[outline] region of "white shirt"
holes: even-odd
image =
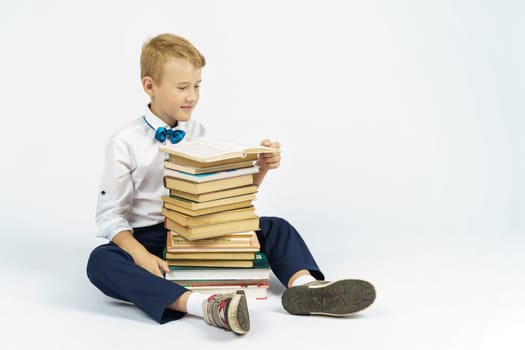
[[[105,164],[99,189],[96,212],[97,236],[112,240],[115,235],[124,230],[130,230],[134,227],[141,227],[153,225],[163,222],[164,218],[161,214],[162,203],[161,196],[166,195],[170,192],[163,186],[163,163],[167,156],[165,153],[159,151],[159,146],[164,143],[155,140],[155,131],[144,122],[144,117],[153,128],[163,127],[170,128],[166,123],[152,113],[147,107],[145,114],[114,134],[110,139],[106,147],[105,156]],[[192,120],[185,122],[178,122],[176,129],[182,129],[187,133],[181,143],[204,135],[205,129],[199,122]]]

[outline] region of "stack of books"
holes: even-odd
[[[239,289],[244,289],[248,297],[265,298],[269,275],[269,267],[266,257],[259,250],[260,246],[254,231],[259,229],[259,220],[253,204],[258,187],[253,184],[253,174],[258,173],[258,168],[254,163],[258,153],[279,151],[263,146],[251,147],[201,138],[196,140],[173,145],[163,146],[159,149],[169,155],[164,164],[164,185],[169,191],[169,196],[163,196],[163,214],[165,218],[165,226],[168,230],[165,257],[171,271],[166,274],[166,278],[194,290],[209,293],[221,293]]]
[[[192,290],[198,291],[205,294],[226,293],[241,289],[245,291],[248,298],[255,299],[265,299],[270,275],[268,262],[265,255],[259,251],[260,247],[257,237],[254,231],[249,232],[235,233],[219,237],[190,241],[172,231],[168,231],[165,257],[171,271],[165,274],[165,278]]]

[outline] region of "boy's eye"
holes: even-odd
[[[183,91],[189,88],[189,86],[178,86],[177,88],[178,90]],[[194,88],[196,89],[200,88],[200,85],[195,85]]]

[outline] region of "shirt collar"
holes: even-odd
[[[166,129],[170,129],[172,128],[168,125],[161,119],[152,112],[148,105],[145,110],[144,117],[149,124],[156,130],[160,127],[165,127]],[[173,129],[183,130],[186,131],[188,121],[177,121],[177,124]]]

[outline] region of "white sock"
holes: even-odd
[[[309,274],[307,275],[303,275],[299,277],[293,282],[292,287],[302,285],[309,282],[317,280],[311,275]]]
[[[188,298],[186,307],[187,311],[188,314],[199,317],[204,318],[203,303],[203,301],[208,299],[208,297],[210,296],[195,292],[192,292]]]

